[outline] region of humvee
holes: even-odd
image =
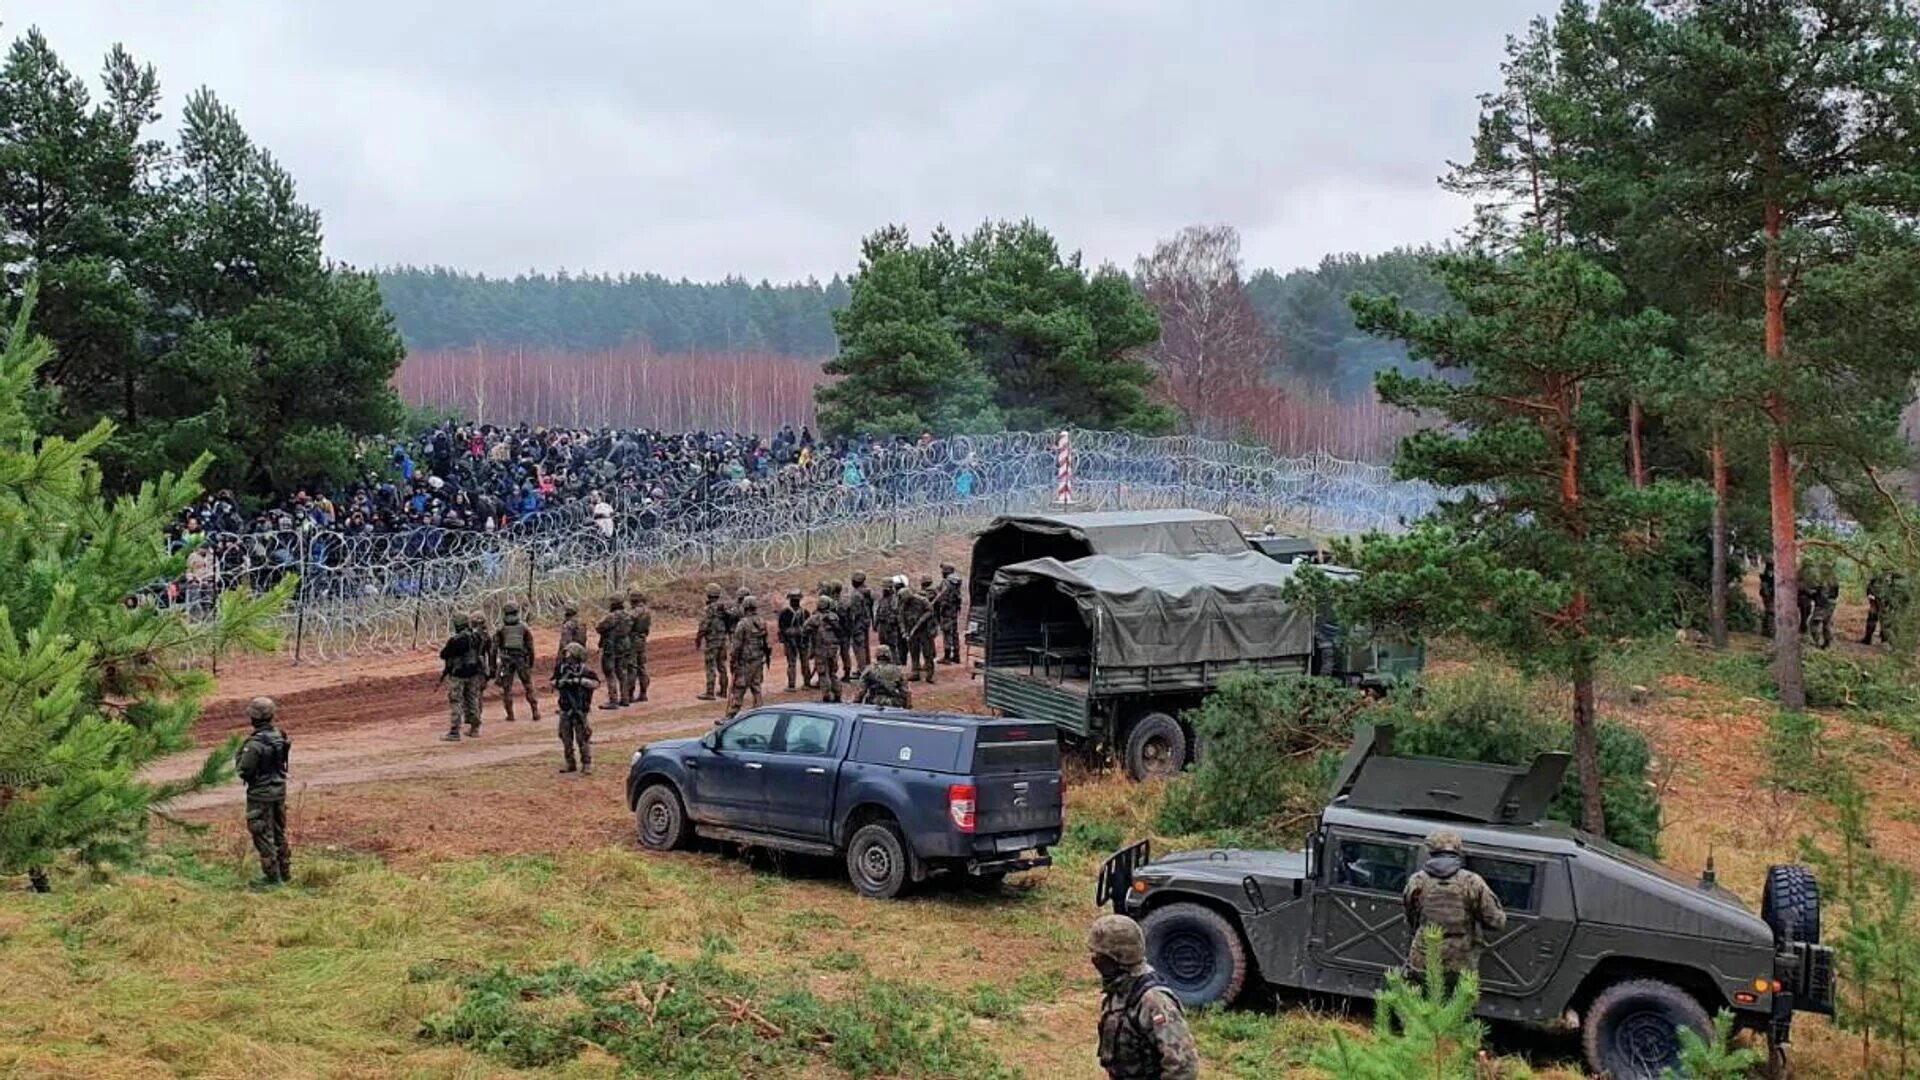
[[[1714,880],[1711,866],[1696,880],[1631,851],[1543,818],[1568,766],[1565,754],[1541,755],[1529,769],[1391,755],[1391,727],[1360,729],[1304,852],[1211,850],[1152,858],[1144,841],[1108,858],[1096,882],[1096,902],[1142,922],[1150,963],[1186,1005],[1229,1004],[1252,982],[1316,993],[1370,998],[1404,962],[1409,938],[1401,892],[1418,864],[1424,836],[1443,825],[1464,837],[1468,866],[1485,879],[1508,913],[1506,928],[1484,944],[1478,1013],[1490,1019],[1540,1024],[1569,1018],[1577,1024],[1588,1066],[1617,1080],[1658,1076],[1678,1063],[1680,1027],[1708,1034],[1711,1015],[1729,1009],[1739,1027],[1763,1033],[1782,1059],[1796,1011],[1833,1015],[1834,973],[1832,951],[1820,944],[1819,886],[1805,866],[1776,866],[1767,873],[1762,909],[1757,916]]]

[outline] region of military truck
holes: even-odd
[[[1507,927],[1484,943],[1478,1011],[1482,1017],[1531,1024],[1573,1017],[1591,1070],[1617,1079],[1656,1077],[1678,1064],[1678,1028],[1709,1032],[1709,1016],[1728,1009],[1742,1028],[1764,1033],[1782,1059],[1796,1012],[1832,1015],[1835,989],[1832,951],[1820,944],[1819,884],[1804,866],[1770,868],[1759,915],[1715,882],[1711,866],[1697,879],[1544,816],[1568,766],[1566,754],[1541,755],[1528,769],[1393,755],[1391,727],[1360,730],[1303,852],[1199,850],[1153,859],[1145,841],[1108,858],[1096,882],[1096,902],[1142,922],[1150,962],[1185,1004],[1231,1003],[1253,981],[1315,993],[1371,997],[1404,962],[1410,937],[1401,893],[1420,860],[1423,837],[1442,826],[1464,837],[1468,867],[1484,878],[1507,910]]]
[[[1394,652],[1367,640],[1354,640],[1311,611],[1293,606],[1281,595],[1298,568],[1245,549],[1237,554],[1086,556],[1065,561],[1047,557],[1000,567],[987,594],[983,668],[986,704],[1004,714],[1054,723],[1065,740],[1117,755],[1133,779],[1174,774],[1186,765],[1195,738],[1180,716],[1200,703],[1227,673],[1244,669],[1327,676],[1361,687],[1378,688],[1417,672],[1422,654],[1417,650]]]

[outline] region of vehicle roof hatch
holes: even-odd
[[[1390,725],[1362,725],[1338,772],[1331,799],[1343,805],[1385,812],[1489,824],[1525,825],[1541,820],[1562,783],[1571,756],[1565,753],[1542,753],[1526,768],[1435,758],[1391,756],[1393,729]]]

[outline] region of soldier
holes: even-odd
[[[813,669],[823,691],[823,702],[840,702],[841,696],[837,669],[840,632],[839,620],[830,596],[823,594],[816,597],[816,607],[804,630],[809,646]]]
[[[802,685],[811,690],[814,684],[808,656],[802,636],[802,631],[808,615],[802,604],[803,592],[798,589],[790,589],[787,594],[788,604],[778,613],[777,630],[786,661],[787,691],[796,690],[796,672]]]
[[[863,671],[870,665],[869,633],[874,621],[875,598],[866,583],[866,573],[857,570],[851,577],[852,585],[844,618],[843,632],[850,638],[853,658]]]
[[[561,653],[568,644],[579,643],[584,647],[587,642],[587,633],[579,618],[579,605],[570,601],[563,606],[563,622],[559,629],[556,653],[556,673],[562,657]]]
[[[1886,643],[1884,612],[1884,602],[1888,593],[1886,572],[1876,572],[1869,577],[1865,587],[1867,607],[1865,632],[1860,643],[1869,646],[1875,643],[1876,632],[1881,643]]]
[[[932,602],[942,646],[942,663],[951,665],[961,663],[959,628],[959,618],[962,606],[962,581],[952,564],[941,564],[941,583]]]
[[[558,694],[560,714],[558,733],[563,748],[564,764],[561,774],[576,772],[576,747],[578,754],[578,770],[588,775],[592,773],[590,712],[593,694],[600,682],[588,662],[588,652],[584,643],[572,642],[564,647],[553,681]]]
[[[850,606],[846,601],[842,582],[823,582],[840,622],[840,629],[838,653],[838,664],[842,682],[851,682],[857,678],[857,672],[853,665],[849,627]]]
[[[912,708],[911,692],[901,669],[893,663],[890,649],[882,644],[876,651],[874,663],[865,669],[861,677],[861,686],[858,703],[882,706],[893,706],[908,709]]]
[[[706,677],[706,690],[696,698],[702,701],[717,700],[716,687],[720,696],[728,693],[728,672],[726,652],[729,641],[726,617],[726,605],[721,601],[722,593],[718,584],[709,583],[706,587],[707,605],[696,632],[696,646],[702,650]]]
[[[922,578],[922,588],[918,590],[902,586],[898,603],[910,681],[924,681],[930,684],[934,681],[934,615],[932,603],[932,577],[928,576]]]
[[[880,644],[889,648],[896,659],[904,656],[900,635],[897,584],[895,579],[890,577],[883,583],[881,596],[875,601],[873,623]]]
[[[1441,961],[1449,994],[1463,972],[1477,972],[1485,935],[1503,930],[1507,917],[1499,901],[1481,876],[1464,868],[1464,850],[1460,835],[1442,828],[1426,838],[1427,860],[1406,884],[1403,897],[1406,922],[1413,932],[1406,961],[1409,978],[1423,979],[1426,968],[1424,933],[1427,926],[1437,927],[1441,934]]]
[[[482,694],[487,677],[485,642],[472,632],[469,615],[455,614],[451,621],[452,633],[440,652],[443,665],[440,681],[448,684],[450,727],[443,741],[460,742],[463,723],[469,737],[478,737],[481,722]]]
[[[290,847],[286,833],[285,798],[291,742],[275,725],[277,705],[271,698],[257,697],[250,702],[247,711],[253,730],[237,752],[236,770],[246,789],[246,822],[251,839],[260,859],[264,885],[284,884],[290,878]]]
[[[484,659],[486,681],[492,681],[498,678],[499,658],[489,622],[484,612],[477,609],[468,614],[469,629],[480,641]]]
[[[622,687],[628,680],[625,673],[630,637],[630,623],[623,596],[615,595],[608,600],[608,613],[596,627],[601,651],[601,665],[608,691],[607,698],[599,708],[605,710],[617,709],[630,703],[622,697]]]
[[[1145,934],[1133,919],[1110,913],[1095,920],[1086,939],[1092,962],[1102,981],[1098,1053],[1101,1066],[1113,1080],[1141,1080],[1145,1078],[1192,1080],[1199,1074],[1199,1056],[1177,998],[1145,961]]]
[[[497,659],[495,673],[502,692],[508,722],[516,721],[512,688],[516,678],[520,683],[534,723],[539,721],[539,710],[531,679],[532,667],[536,661],[534,641],[529,627],[521,622],[519,604],[507,603],[503,611],[503,625],[492,634],[492,648]]]
[[[621,697],[628,703],[647,701],[650,678],[648,667],[648,642],[651,631],[651,614],[647,596],[639,588],[630,588],[627,595],[628,637],[627,663]]]
[[[762,704],[761,689],[766,663],[770,653],[766,627],[758,613],[757,599],[749,594],[740,601],[742,614],[732,633],[731,652],[733,683],[726,718],[736,715],[746,695],[751,693],[755,709]]]

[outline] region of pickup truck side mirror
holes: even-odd
[[[718,752],[720,748],[719,745],[719,734],[717,731],[708,733],[699,740],[702,747],[712,752]]]

